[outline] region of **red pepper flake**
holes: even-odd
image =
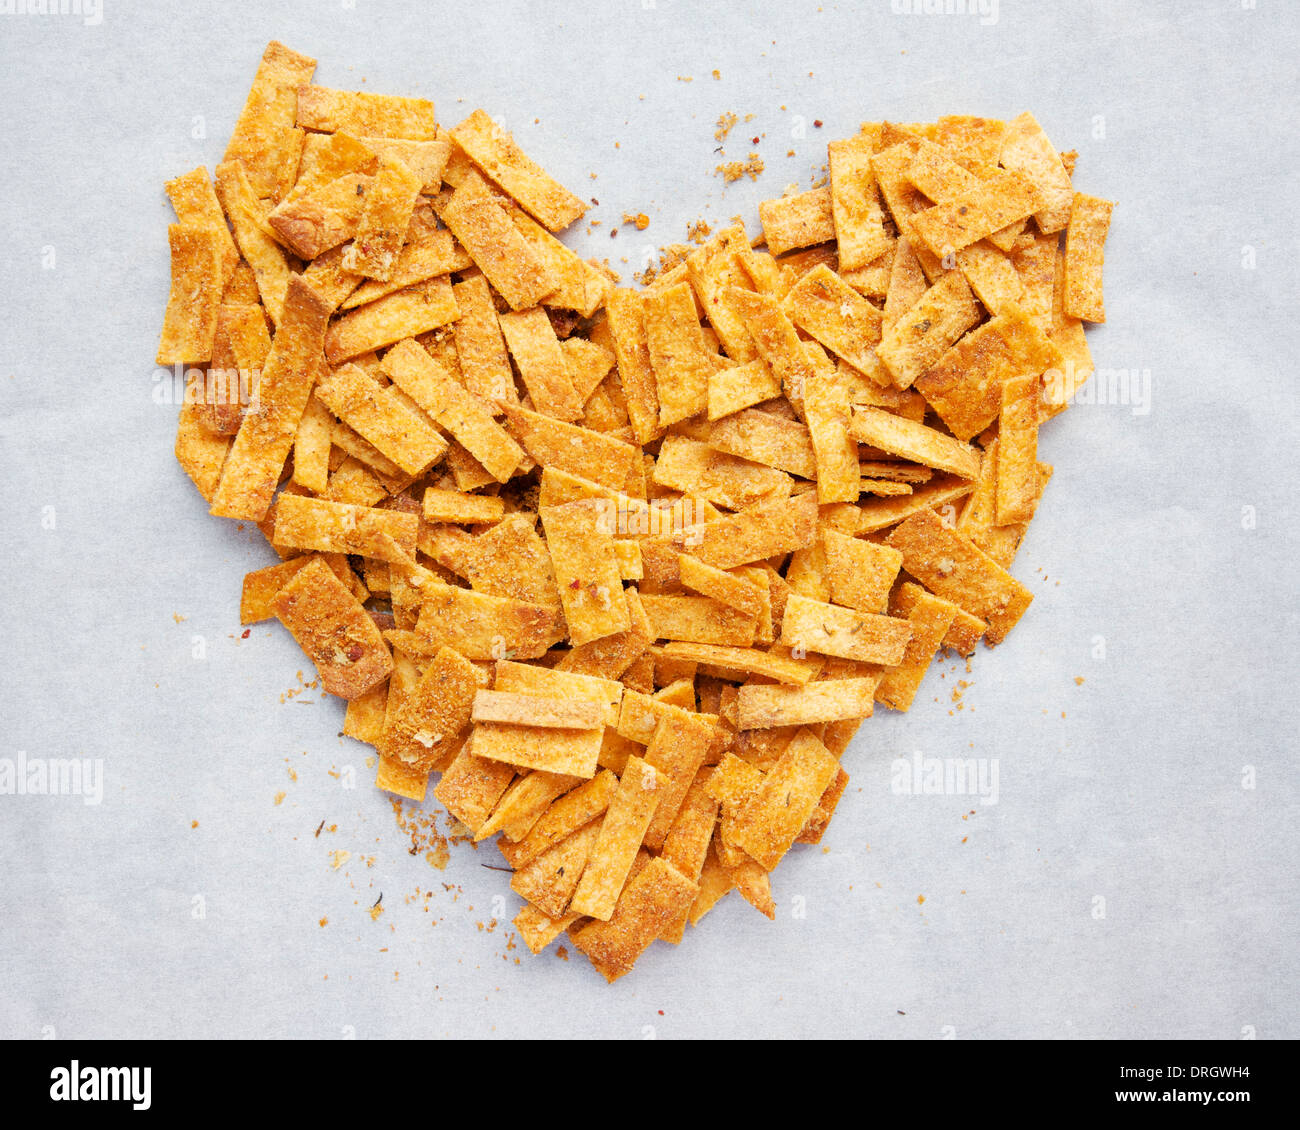
[[[816,119],[813,123],[815,128],[822,128],[823,123],[820,119]]]
[[[240,639],[248,639],[251,633],[251,629],[245,629],[242,633]]]
[[[752,144],[757,145],[760,143],[760,138],[756,136],[752,138]]]

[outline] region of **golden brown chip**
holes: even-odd
[[[377,628],[362,606],[322,560],[317,559],[302,568],[279,591],[272,601],[272,609],[315,665],[325,691],[346,699],[358,697],[392,672],[392,657]]]

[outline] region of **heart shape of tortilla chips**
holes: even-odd
[[[1100,259],[1111,205],[1072,190],[1073,155],[1059,155],[1029,113],[1008,122],[953,116],[928,125],[873,124],[830,146],[827,185],[760,204],[764,250],[735,224],[694,248],[674,248],[638,292],[554,238],[587,210],[479,110],[447,131],[427,101],[313,86],[315,61],[271,43],[213,184],[201,168],[167,184],[179,221],[170,228],[173,280],[157,363],[191,365],[175,454],[216,515],[257,522],[283,561],[244,578],[241,622],[279,618],[313,660],[325,690],[348,701],[344,731],[379,750],[378,787],[419,802],[436,774],[435,798],[478,839],[496,834],[524,906],[514,923],[535,952],[565,931],[608,980],[622,976],[655,938],[676,942],[731,888],[773,918],[770,874],[794,844],[819,842],[849,779],[839,759],[874,704],[907,711],[935,653],[1001,642],[1032,600],[1008,570],[1052,470],[1035,458],[1038,425],[1061,411],[1092,368],[1081,320],[1102,321]]]

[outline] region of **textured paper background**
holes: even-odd
[[[1,1036],[530,1036],[1223,1037],[1296,1035],[1295,597],[1297,9],[1278,0],[1084,4],[1003,0],[989,16],[908,14],[912,4],[483,3],[103,3],[102,17],[0,15],[2,125],[0,395],[5,757],[103,759],[106,787],[99,807],[74,798],[0,796],[0,947],[7,973],[0,997]],[[872,719],[844,758],[853,780],[823,847],[797,850],[774,875],[779,920],[770,924],[732,895],[675,952],[661,943],[611,989],[581,959],[531,958],[508,938],[516,903],[493,847],[454,849],[445,873],[411,854],[355,743],[339,737],[341,703],[278,701],[305,663],[286,633],[265,624],[238,638],[240,575],[273,559],[258,535],[211,518],[171,457],[175,408],[154,403],[151,364],[167,286],[165,178],[219,160],[265,42],[273,37],[319,58],[318,82],[431,97],[448,123],[483,104],[562,182],[598,200],[604,226],[570,241],[630,274],[646,247],[681,239],[690,220],[756,219],[756,202],[818,173],[826,144],[868,119],[1035,112],[1061,148],[1078,147],[1077,187],[1118,201],[1105,267],[1109,322],[1089,337],[1099,366],[1151,372],[1151,406],[1079,405],[1045,429],[1042,455],[1058,468],[1015,570],[1038,594],[1032,610],[1004,647],[934,669],[912,714]],[[999,799],[895,794],[890,762],[914,754],[998,759]],[[723,110],[755,116],[732,132],[727,159],[761,151],[768,169],[758,184],[715,179],[714,123]],[[643,210],[651,228],[608,233],[623,212]],[[971,681],[958,711],[949,698],[958,678]],[[335,848],[354,853],[338,872],[328,862]]]

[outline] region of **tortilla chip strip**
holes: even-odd
[[[188,173],[167,181],[164,187],[180,224],[192,227],[208,227],[215,233],[221,246],[222,280],[229,280],[240,261],[239,251],[229,230],[223,211],[205,167],[201,166]]]
[[[206,372],[204,401],[197,406],[204,426],[219,434],[232,435],[237,432],[247,404],[251,403],[262,369],[271,346],[265,314],[260,304],[238,304],[223,301],[218,310],[211,364]]]
[[[202,376],[198,375],[187,380],[186,396],[179,415],[174,447],[174,454],[182,468],[191,479],[205,501],[210,502],[219,480],[231,442],[229,437],[212,433],[201,422],[199,401],[202,396]]]
[[[472,721],[504,723],[550,729],[581,730],[603,728],[603,709],[598,702],[580,700],[572,701],[531,695],[479,689],[473,701]]]
[[[833,603],[868,613],[882,613],[886,609],[890,592],[902,563],[902,554],[892,548],[846,535],[823,526],[820,537],[825,557],[825,574],[829,587],[829,598]]]
[[[807,683],[815,672],[815,666],[811,666],[805,661],[790,659],[779,653],[749,648],[703,644],[672,640],[664,646],[663,651],[667,656],[745,676],[755,675],[785,684],[800,685]]]
[[[365,438],[406,473],[417,476],[443,457],[448,444],[429,424],[422,415],[408,406],[392,387],[381,386],[355,364],[347,364],[322,376],[317,384],[316,396],[337,416]]]
[[[341,301],[340,309],[353,309],[435,277],[470,268],[472,263],[447,230],[441,228],[425,231],[422,220],[413,218],[388,280],[367,279]],[[350,254],[353,245],[349,244],[342,250],[341,255]],[[360,273],[351,272],[346,277],[361,279]]]
[[[617,734],[641,745],[649,745],[660,722],[667,716],[703,719],[713,724],[718,722],[718,716],[687,710],[644,693],[628,689],[623,693],[617,725]]]
[[[393,276],[404,244],[414,208],[422,187],[421,179],[398,158],[390,156],[381,159],[373,182],[364,194],[364,206],[359,217],[353,242],[343,258],[343,269],[385,282]]]
[[[472,172],[459,187],[434,199],[438,215],[494,287],[506,300],[514,311],[536,306],[559,285],[559,280],[525,240],[482,178]]]
[[[688,791],[720,735],[716,727],[695,717],[668,716],[661,720],[645,753],[645,761],[658,775],[657,788],[659,799],[644,834],[644,845],[652,851],[660,851],[679,813]],[[636,759],[629,758],[629,765]]]
[[[1034,324],[1023,310],[1014,307],[999,314],[960,341],[917,381],[916,386],[957,439],[967,441],[987,428],[998,416],[1001,404],[1001,386],[1006,380],[1023,375],[1038,375],[1060,364],[1060,353],[1039,327]]]
[[[727,356],[739,364],[750,362],[757,357],[754,345],[742,320],[727,300],[727,291],[732,285],[749,287],[748,278],[737,257],[739,248],[748,249],[748,239],[742,225],[736,224],[721,231],[701,247],[692,252],[686,259],[687,276],[701,307],[708,311],[709,322]]]
[[[815,495],[808,493],[791,499],[754,507],[746,512],[704,523],[674,537],[702,562],[722,569],[729,569],[806,547],[815,541],[818,514]],[[698,642],[728,642],[703,640]],[[698,537],[698,544],[691,544]]]
[[[1063,307],[1065,315],[1094,323],[1104,323],[1105,319],[1102,285],[1102,271],[1105,241],[1114,204],[1106,200],[1077,193],[1073,197],[1067,233],[1064,270]]]
[[[614,348],[619,376],[626,399],[629,418],[637,444],[649,443],[660,434],[658,393],[648,345],[642,299],[638,292],[624,288],[614,288],[606,299],[606,318]]]
[[[950,602],[926,592],[918,586],[908,583],[899,587],[909,591],[902,603],[907,605],[905,611],[898,601],[891,611],[896,615],[903,613],[912,628],[912,635],[902,661],[882,673],[875,695],[875,700],[894,710],[907,711],[913,702],[934,655],[942,644],[953,624],[958,608]]]
[[[601,824],[599,835],[570,904],[573,911],[607,921],[612,915],[635,856],[662,796],[663,790],[656,770],[642,758],[629,757],[616,793],[610,802]]]
[[[513,435],[533,459],[545,468],[554,468],[616,491],[622,491],[639,455],[636,446],[613,437],[560,421],[529,410],[503,405]]]
[[[755,641],[756,624],[754,619],[707,597],[643,594],[641,599],[653,628],[654,638],[728,646],[747,647]]]
[[[806,383],[804,393],[804,412],[817,463],[817,498],[820,503],[856,503],[861,492],[857,442],[853,439],[849,398],[845,389],[819,373]]]
[[[559,343],[569,381],[574,389],[580,402],[585,406],[614,366],[615,356],[611,350],[597,342],[577,337],[570,337]]]
[[[984,177],[974,176],[934,143],[921,142],[904,174],[913,185],[937,204],[948,208],[947,219],[949,223],[972,224],[977,228],[996,221],[999,214],[1015,210],[1014,197],[1016,193],[1028,198],[1030,204],[1038,200],[1037,192],[1022,177],[990,169]],[[986,240],[1004,252],[1010,251],[1033,207],[1028,212],[987,233]],[[923,236],[921,214],[912,216],[912,228]],[[949,253],[949,246],[936,251],[943,256]],[[964,246],[976,241],[967,239]]]
[[[401,562],[403,555],[415,555],[419,516],[394,510],[366,508],[295,495],[282,494],[276,505],[274,542],[281,547],[336,553],[354,554],[378,560]],[[385,542],[385,535],[395,544]]]
[[[699,890],[688,912],[688,920],[692,926],[697,926],[702,918],[727,894],[735,888],[735,882],[730,872],[719,860],[716,849],[717,837],[712,840],[698,879]]]
[[[864,407],[855,410],[849,432],[857,440],[893,455],[968,479],[978,478],[980,469],[980,456],[978,450],[936,430],[876,408]]]
[[[684,586],[733,608],[745,615],[756,619],[761,616],[766,602],[765,595],[758,586],[747,579],[705,563],[694,557],[684,554],[678,554],[677,564],[680,583]]]
[[[292,195],[282,202],[267,215],[266,221],[282,243],[303,259],[312,259],[352,238],[364,209],[369,191],[373,188],[373,178],[363,174],[347,174],[314,187],[306,192]],[[345,252],[342,264],[346,270],[348,256]]]
[[[496,421],[488,405],[461,385],[448,370],[447,366],[412,340],[403,340],[388,351],[379,365],[381,370],[388,377],[440,426],[447,430],[483,467],[492,478],[505,483],[515,472],[523,458],[523,450]]]
[[[700,888],[661,857],[649,861],[625,887],[609,920],[592,922],[573,933],[573,945],[586,954],[598,971],[611,983],[630,971],[642,952],[686,910],[690,908]]]
[[[875,347],[881,340],[881,316],[874,306],[863,298],[827,266],[821,265],[807,272],[789,292],[783,303],[783,309],[792,322],[834,353],[861,370],[869,371],[875,367]]]
[[[947,351],[980,319],[980,309],[963,276],[958,271],[950,271],[935,284],[885,332],[876,353],[893,377],[896,388],[907,388],[934,366]]]
[[[742,318],[759,354],[780,381],[786,396],[796,403],[802,400],[805,381],[815,374],[815,370],[792,322],[773,297],[744,290],[738,287],[731,287],[727,293],[730,304]]]
[[[475,727],[475,753],[526,768],[589,778],[596,774],[604,727],[560,730],[505,723],[483,723]],[[502,692],[534,695],[543,700],[562,698],[585,700],[597,704],[602,710],[605,724],[612,725],[616,722],[623,687],[617,682],[510,662],[499,662],[497,668],[496,689]]]
[[[491,404],[503,400],[517,404],[518,396],[505,343],[487,279],[480,273],[453,285],[454,296],[461,314],[454,326],[456,351],[464,385],[468,390]]]
[[[1073,193],[1070,177],[1057,152],[1033,115],[1027,111],[1008,122],[1001,149],[1000,162],[1006,169],[1019,172],[1034,184],[1043,200],[1034,213],[1039,230],[1046,234],[1058,232],[1068,225]]]
[[[892,242],[884,227],[884,218],[870,161],[872,152],[870,138],[859,136],[830,142],[828,146],[833,227],[838,253],[838,265],[841,272],[865,267],[890,249]]]
[[[436,582],[424,585],[416,633],[428,642],[452,647],[471,660],[482,661],[496,659],[508,652],[519,658],[537,658],[562,637],[562,626],[557,624],[557,611],[554,607],[474,592]]]
[[[689,879],[699,883],[709,857],[709,850],[717,820],[719,805],[708,793],[708,783],[713,771],[705,768],[700,770],[691,784],[664,841],[660,857]],[[661,937],[675,945],[682,940],[690,911],[689,907],[679,913],[674,923],[662,932]]]
[[[544,305],[577,312],[584,317],[591,317],[602,304],[613,284],[609,276],[579,257],[511,201],[498,198],[498,202],[505,211],[518,232],[555,280],[555,288],[542,300]]]
[[[215,229],[206,225],[182,224],[169,225],[168,234],[171,257],[171,284],[156,361],[159,366],[209,361],[212,357],[224,281],[223,266],[223,243]]]
[[[578,829],[594,823],[599,827],[598,818],[604,813],[619,787],[619,780],[611,770],[601,769],[589,780],[568,791],[552,803],[523,838],[516,842],[498,841],[498,847],[509,865],[517,870],[525,867]]]
[[[946,526],[933,510],[924,510],[913,515],[895,529],[885,542],[904,553],[904,569],[936,594],[988,622],[986,638],[990,646],[1000,643],[1032,602],[1032,594],[963,534]]]
[[[539,511],[572,646],[579,646],[629,629],[631,625],[627,604],[624,599],[619,564],[614,548],[614,508],[604,500],[577,500],[558,507],[541,507]]]
[[[743,730],[814,724],[852,718],[858,719],[870,716],[877,679],[872,676],[814,681],[799,687],[772,685],[743,685],[738,688],[737,703],[737,728]]]
[[[792,481],[785,473],[718,452],[704,443],[683,436],[671,435],[663,440],[654,466],[653,481],[661,486],[693,496],[732,510],[741,510],[760,503],[789,497]]]
[[[780,380],[764,360],[756,359],[744,364],[718,369],[709,376],[708,397],[708,420],[713,421],[731,415],[751,406],[779,397],[782,393]]]
[[[316,559],[298,571],[272,600],[273,611],[316,667],[324,690],[344,699],[353,699],[388,677],[393,668],[392,657],[372,619],[355,597],[322,560]]]
[[[832,190],[829,186],[759,203],[759,215],[768,249],[774,255],[779,256],[790,250],[808,247],[834,240],[836,234],[833,215]]]
[[[427,793],[428,774],[393,758],[389,758],[380,754],[375,784],[377,788],[403,797],[422,804]]]
[[[290,282],[285,302],[283,322],[277,332],[258,385],[257,404],[246,413],[232,445],[213,496],[211,512],[218,516],[258,521],[265,516],[293,442],[315,380],[322,367],[321,351],[330,308],[298,277]]]
[[[477,732],[465,743],[445,771],[433,794],[449,813],[468,827],[473,835],[484,824],[515,775],[515,766],[474,755],[473,748],[477,740]]]
[[[296,129],[297,88],[311,81],[317,61],[295,52],[273,40],[265,50],[247,99],[227,146],[222,162],[237,161],[245,170],[257,196],[278,198],[288,191],[297,172],[298,152],[301,146],[301,131]]]
[[[451,131],[451,137],[482,172],[551,232],[559,232],[586,213],[586,204],[558,183],[520,150],[510,133],[497,125],[485,111],[478,109]]]
[[[403,697],[395,710],[390,704],[378,746],[382,753],[427,772],[437,767],[444,757],[452,753],[471,719],[471,709],[478,691],[478,674],[472,663],[453,649],[445,647],[439,650],[412,688]]]
[[[1040,492],[1037,467],[1037,438],[1041,382],[1036,375],[1011,378],[1002,385],[1002,402],[997,440],[995,501],[996,525],[1005,526],[1028,521],[1033,517]]]
[[[503,501],[499,497],[474,495],[430,487],[425,490],[422,501],[422,512],[426,521],[434,523],[475,524],[488,524],[500,521],[505,514]]]
[[[849,775],[841,766],[834,779],[824,792],[804,827],[795,839],[795,843],[808,844],[819,844],[834,814],[836,808],[850,780]]]
[[[537,412],[567,422],[575,421],[583,415],[583,402],[573,385],[561,346],[545,310],[539,307],[500,315],[498,320],[503,336]]]
[[[476,842],[499,831],[510,841],[520,840],[527,834],[556,799],[583,783],[581,779],[570,775],[533,771],[517,777],[504,794],[487,822],[479,828],[475,836]]]
[[[906,622],[887,616],[858,612],[791,592],[785,606],[780,640],[788,646],[859,661],[890,666],[901,661],[911,632]]]
[[[245,625],[275,618],[271,602],[278,591],[302,568],[314,560],[314,555],[303,554],[281,563],[248,573],[243,580],[240,605],[240,624]],[[355,586],[355,577],[345,555],[329,554],[322,557],[337,577],[361,599],[365,599]]]
[[[303,85],[298,89],[297,124],[307,129],[328,132],[344,132],[358,137],[366,135],[415,141],[433,141],[438,136],[433,102],[419,98],[339,90],[317,85]]]
[[[512,920],[512,922],[520,936],[533,954],[539,954],[575,922],[583,916],[576,914],[565,914],[559,917],[550,917],[531,903],[527,903]]]
[[[1008,257],[987,241],[980,241],[956,253],[957,265],[981,303],[994,315],[1006,312],[1022,300],[1023,288],[1015,268]]]
[[[817,475],[816,455],[808,427],[800,422],[757,409],[747,409],[716,422],[709,432],[708,443],[717,450],[782,470],[806,479],[815,479]]]
[[[741,802],[732,822],[732,840],[768,872],[775,868],[809,820],[822,796],[839,772],[839,762],[810,729],[802,729],[797,732],[776,763],[764,776],[758,788]]]
[[[326,354],[331,364],[337,364],[404,339],[428,332],[455,320],[459,315],[449,279],[441,276],[393,293],[343,315],[331,324],[326,341]]]
[[[981,477],[956,523],[956,528],[968,537],[984,552],[1005,569],[1009,569],[1028,527],[1028,522],[1018,522],[1005,525],[996,524],[996,500],[999,439],[994,438],[986,449]],[[1035,495],[1035,507],[1053,473],[1051,465],[1039,462],[1037,466],[1037,485]]]
[[[511,881],[511,889],[550,917],[563,917],[581,875],[585,872],[599,833],[599,822],[594,821],[577,831],[516,872]]]
[[[451,151],[451,143],[444,138],[422,141],[365,135],[357,139],[364,147],[372,152],[379,158],[394,157],[402,161],[420,180],[422,193],[435,194],[441,187],[443,174]]]
[[[706,411],[709,377],[720,364],[717,356],[706,348],[689,282],[682,282],[673,286],[653,288],[643,295],[644,324],[650,361],[655,380],[659,410],[658,425],[666,426]]]

